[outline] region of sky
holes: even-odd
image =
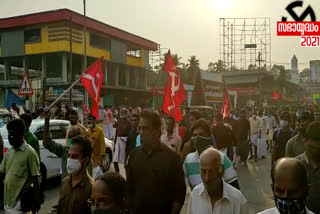
[[[187,62],[187,59],[194,55],[199,59],[201,68],[206,69],[209,62],[214,62],[220,59],[219,32],[219,22],[220,18],[237,18],[270,17],[271,21],[271,56],[272,64],[283,64],[286,68],[290,68],[290,62],[294,53],[298,59],[300,72],[304,68],[309,67],[309,60],[320,59],[320,48],[304,48],[300,47],[300,37],[277,37],[276,32],[276,22],[281,20],[281,16],[289,16],[285,8],[294,0],[87,0],[87,16],[148,39],[161,45],[162,48],[170,48],[172,53],[176,53],[182,58],[182,62]],[[49,10],[67,8],[83,14],[83,0],[1,0],[0,14],[0,18],[8,17]],[[320,20],[320,0],[304,0],[304,7],[310,4],[315,12],[317,20]],[[299,10],[299,8],[295,10],[297,14],[302,13],[304,9]]]

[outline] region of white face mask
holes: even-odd
[[[80,160],[68,158],[67,161],[67,170],[68,174],[77,174],[81,169],[81,164]]]
[[[288,126],[288,121],[282,120],[280,120],[280,128],[283,128]]]

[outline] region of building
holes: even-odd
[[[290,82],[286,80],[275,80],[273,76],[269,72],[249,71],[241,71],[239,72],[227,72],[223,73],[223,78],[228,89],[228,91],[236,92],[237,96],[237,106],[253,105],[257,105],[261,104],[266,105],[274,105],[278,103],[286,104],[291,103],[296,103],[301,96],[302,88],[296,84]],[[275,102],[273,99],[273,92],[278,93],[281,97],[280,101]]]
[[[42,106],[41,100],[43,96],[42,91],[47,91],[50,95],[54,92],[55,96],[45,96],[48,102],[54,101],[49,97],[56,97],[72,84],[84,70],[84,40],[86,42],[87,64],[88,66],[99,58],[104,56],[103,71],[103,84],[101,93],[102,99],[101,104],[118,105],[137,105],[144,102],[146,97],[152,97],[151,92],[147,92],[146,75],[149,69],[149,51],[157,50],[158,45],[156,43],[93,19],[87,17],[86,24],[87,28],[85,40],[83,28],[84,16],[68,9],[61,9],[13,17],[0,19],[0,64],[4,65],[0,69],[0,106],[9,105],[8,94],[9,90],[16,93],[24,73],[27,73],[30,79],[41,83],[36,90],[31,98],[33,106]],[[79,83],[74,89],[81,92],[83,97],[84,90]],[[70,100],[70,102],[80,104],[81,100]],[[72,93],[69,97],[73,97]]]

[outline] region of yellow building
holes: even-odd
[[[0,106],[9,105],[13,102],[8,95],[9,90],[16,92],[25,73],[27,73],[30,79],[42,82],[41,89],[44,87],[52,93],[59,94],[77,79],[83,71],[84,49],[84,36],[83,29],[84,17],[80,14],[67,9],[56,10],[8,18],[0,19],[0,69]],[[149,51],[153,51],[157,49],[158,45],[153,42],[98,21],[87,17],[86,21],[87,29],[86,33],[87,61],[88,66],[93,62],[102,56],[104,57],[103,72],[104,78],[102,92],[102,96],[103,104],[116,105],[138,105],[140,101],[143,104],[144,97],[148,95],[146,88],[146,75],[149,69]],[[32,100],[42,100],[42,90],[35,90]],[[75,87],[83,94],[84,89],[79,85]],[[82,99],[76,99],[71,102],[78,102]],[[53,101],[46,96],[47,101]],[[33,105],[39,105],[38,101]]]

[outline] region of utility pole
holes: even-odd
[[[265,61],[261,59],[261,52],[259,52],[258,55],[258,60],[256,60],[259,64],[258,77],[259,91],[260,103],[262,106],[263,100],[262,92],[261,81],[261,62]]]
[[[69,35],[70,39],[70,44],[69,59],[69,77],[71,77],[70,80],[71,84],[73,81],[72,64],[72,18],[70,15],[70,31]],[[70,93],[70,108],[72,104],[72,88],[69,93]]]
[[[84,68],[83,72],[85,72],[87,68],[87,55],[86,50],[87,52],[86,48],[87,50],[86,41],[86,0],[83,0],[84,10],[84,26],[83,30],[84,36],[84,61],[83,70]],[[86,90],[85,91],[84,97],[85,101],[85,105],[88,106],[88,94]],[[85,120],[85,124],[87,124],[87,118],[86,114],[84,118]]]

